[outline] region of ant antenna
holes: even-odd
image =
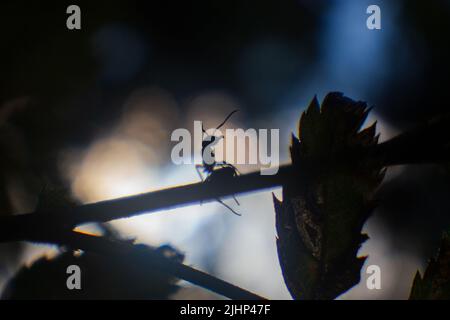
[[[239,111],[237,108],[236,110],[234,110],[229,114],[228,115],[221,124],[218,125],[215,129],[213,136],[214,136],[216,131],[224,125],[231,116],[235,113]],[[202,129],[203,133],[207,134],[208,135],[206,131],[203,126],[203,123],[202,125]]]
[[[229,118],[235,113],[240,110],[235,110],[231,112],[225,119],[216,129],[217,130],[224,125]]]
[[[213,135],[215,136],[216,131],[223,126],[232,115],[238,111],[240,110],[233,110],[224,120],[223,122],[216,127]]]

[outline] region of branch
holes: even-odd
[[[450,137],[447,131],[450,116],[446,115],[434,122],[426,124],[411,131],[402,134],[388,141],[369,148],[357,150],[345,150],[334,157],[323,159],[316,159],[308,163],[302,163],[300,167],[293,169],[291,165],[285,165],[280,167],[277,175],[263,176],[259,171],[224,180],[195,183],[132,196],[82,205],[74,208],[62,209],[55,211],[40,211],[19,215],[0,218],[0,242],[25,240],[38,234],[44,234],[54,229],[63,227],[70,229],[81,224],[93,222],[102,222],[129,217],[140,214],[170,209],[202,202],[215,201],[219,198],[225,198],[237,194],[267,189],[282,186],[287,181],[296,180],[298,185],[302,184],[306,188],[310,177],[319,172],[323,173],[324,163],[339,163],[351,166],[349,159],[361,160],[367,157],[378,160],[384,166],[444,162],[450,160]]]
[[[66,208],[55,211],[43,211],[0,218],[0,242],[11,241],[18,241],[34,237],[38,234],[44,234],[52,231],[55,227],[71,229],[78,225],[93,222],[104,222],[121,218],[130,217],[134,215],[168,209],[196,203],[214,201],[218,198],[222,198],[235,194],[281,186],[283,178],[291,167],[281,167],[278,175],[270,176],[262,176],[257,172],[230,179],[225,183],[221,181],[213,181],[206,183],[195,183],[132,196],[83,205],[73,208]]]

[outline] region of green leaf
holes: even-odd
[[[362,131],[361,128],[370,110],[364,102],[357,102],[345,97],[340,93],[329,93],[320,106],[315,96],[300,120],[298,138],[292,136],[291,156],[294,169],[296,173],[283,187],[283,202],[274,197],[276,217],[278,255],[286,284],[294,299],[333,299],[359,282],[360,278],[360,270],[366,257],[357,258],[357,253],[361,245],[368,237],[360,233],[363,225],[375,206],[374,193],[384,177],[384,171],[376,161],[362,156],[366,150],[377,143],[379,137],[375,135],[375,123]]]
[[[439,251],[436,257],[431,259],[422,278],[418,270],[414,279],[410,296],[410,300],[446,300],[450,299],[450,232],[448,232],[443,235]]]

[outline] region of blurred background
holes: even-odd
[[[374,108],[368,124],[377,120],[381,141],[446,111],[450,97],[449,83],[450,69],[450,2],[442,0],[425,2],[417,0],[379,1],[352,0],[332,1],[293,0],[279,1],[75,1],[33,2],[16,0],[0,3],[0,82],[0,215],[17,214],[33,211],[45,181],[67,187],[78,201],[87,203],[199,181],[194,165],[173,165],[170,158],[171,147],[170,134],[176,128],[193,128],[193,120],[203,120],[206,127],[215,127],[233,109],[241,110],[226,125],[230,127],[280,129],[280,158],[282,163],[289,163],[288,150],[291,132],[297,132],[299,115],[316,93],[320,101],[328,91],[340,91],[353,99],[366,101]],[[186,263],[271,299],[291,299],[282,277],[276,251],[274,215],[271,191],[239,196],[241,217],[235,216],[218,203],[203,204],[115,221],[110,224],[124,236],[149,245],[171,244],[186,254]],[[383,202],[363,228],[370,238],[361,249],[360,255],[370,255],[365,265],[378,264],[382,271],[382,290],[367,290],[365,268],[361,272],[361,283],[340,297],[344,299],[407,299],[415,271],[424,269],[428,257],[436,252],[441,232],[450,226],[448,195],[450,190],[449,172],[432,165],[391,167],[379,193]],[[0,244],[0,289],[21,264],[30,263],[40,256],[54,254],[57,248],[32,244]],[[183,288],[173,298],[218,298],[209,292],[182,282]],[[381,7],[381,30],[368,30],[366,9],[371,3]],[[72,3],[81,7],[81,30],[68,30],[66,9]],[[256,166],[238,166],[242,172],[257,170]],[[275,188],[274,193],[281,197],[281,190]]]

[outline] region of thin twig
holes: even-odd
[[[249,174],[230,179],[226,184],[222,181],[203,183],[195,183],[127,197],[87,204],[72,208],[66,208],[55,211],[43,211],[0,218],[0,242],[22,240],[33,236],[36,232],[40,233],[51,232],[56,226],[70,229],[81,224],[93,222],[103,222],[128,217],[139,214],[169,209],[186,205],[203,202],[214,201],[218,198],[223,198],[235,194],[270,188],[281,185],[283,177],[279,174],[274,176],[261,176],[258,172]],[[280,169],[280,173],[289,170],[289,166]]]

